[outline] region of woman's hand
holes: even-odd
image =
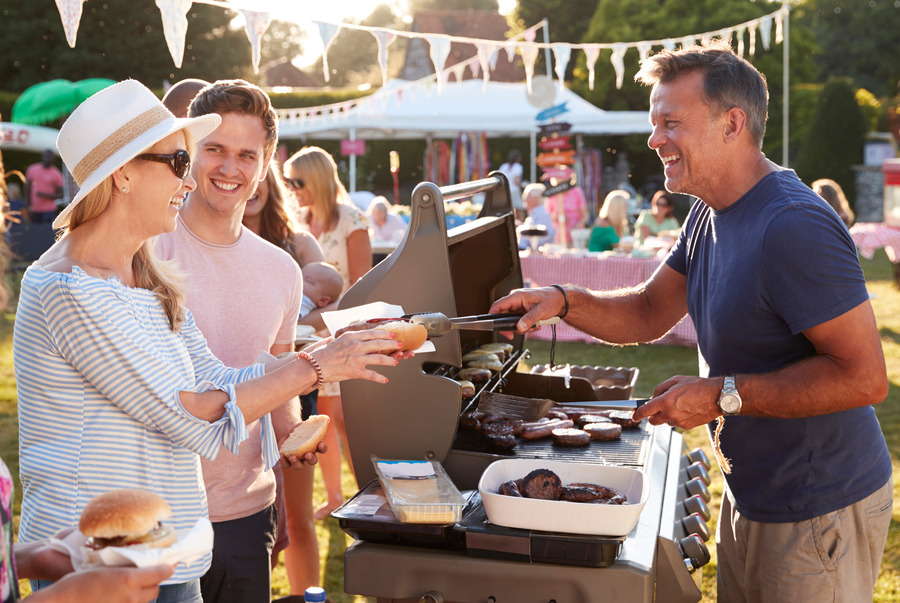
[[[105,601],[121,603],[144,603],[155,599],[158,595],[160,582],[168,578],[174,571],[174,565],[160,565],[145,568],[127,567],[96,567],[67,575],[50,586],[42,589],[28,597],[28,601],[36,603],[63,603]]]
[[[385,384],[388,380],[382,375],[368,368],[369,365],[384,366],[395,366],[400,359],[412,356],[398,351],[402,344],[395,340],[392,333],[376,329],[345,332],[335,339],[324,340],[308,351],[320,364],[326,382],[337,382],[353,379],[365,379]]]

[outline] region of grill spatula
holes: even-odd
[[[596,400],[569,402],[558,402],[548,399],[530,398],[500,393],[484,391],[480,396],[477,410],[486,414],[494,415],[517,420],[534,421],[546,416],[547,412],[555,406],[565,407],[570,406],[618,410],[635,410],[650,399],[639,399],[600,401]]]

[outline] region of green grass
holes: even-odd
[[[875,407],[894,462],[895,502],[894,513],[874,600],[879,603],[900,603],[900,467],[900,292],[892,281],[892,267],[882,250],[871,260],[861,260],[866,275],[886,358],[890,387],[887,400]],[[675,374],[697,374],[697,353],[693,349],[671,346],[653,346],[615,347],[576,343],[558,343],[556,353],[556,362],[578,365],[639,367],[640,373],[634,394],[639,397],[650,396],[656,384]],[[0,453],[15,476],[18,470],[15,395],[11,348],[12,316],[7,314],[0,323]],[[328,595],[337,603],[375,600],[370,598],[348,595],[343,592],[343,552],[351,541],[340,529],[335,519],[327,519],[317,524],[323,580]],[[709,542],[713,560],[702,569],[704,603],[715,601],[715,544]],[[710,505],[713,517],[709,524],[714,529],[723,487],[721,473],[715,466],[711,472],[713,498]],[[714,458],[704,428],[696,428],[684,434],[689,447],[702,447],[710,458]],[[529,364],[546,363],[549,359],[549,342],[529,341],[527,347],[532,353]],[[289,595],[289,588],[283,567],[279,566],[273,574],[273,597]],[[324,486],[317,472],[313,503],[317,505],[325,500]],[[355,493],[355,487],[345,465],[343,489],[346,498]],[[22,490],[17,482],[16,513],[19,507]]]

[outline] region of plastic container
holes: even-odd
[[[631,468],[583,463],[556,462],[539,459],[505,459],[491,463],[482,475],[478,487],[488,519],[494,524],[509,527],[554,532],[601,535],[610,537],[625,536],[633,529],[649,496],[649,485],[642,472]],[[535,469],[549,469],[558,475],[563,485],[574,483],[590,483],[617,489],[625,494],[628,502],[622,505],[600,504],[534,499],[502,495],[498,493],[499,486],[508,481],[522,478]]]
[[[465,500],[438,461],[416,460],[391,460],[381,459],[373,455],[372,460],[378,477],[393,512],[397,519],[402,523],[453,524],[460,520]]]

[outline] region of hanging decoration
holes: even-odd
[[[193,4],[192,0],[156,0],[156,4],[160,9],[162,17],[166,42],[176,68],[180,68],[182,64],[186,35],[188,24],[186,15]]]
[[[245,10],[241,9],[240,12],[243,16],[245,21],[245,31],[251,44],[252,50],[252,62],[254,73],[259,73],[259,65],[261,58],[261,40],[263,36],[268,28],[271,21],[269,13]]]
[[[717,38],[730,41],[736,34],[738,55],[743,55],[746,33],[749,39],[749,55],[755,56],[757,30],[764,49],[768,50],[771,42],[771,29],[774,21],[776,43],[783,42],[783,24],[790,8],[785,5],[771,13],[743,23],[713,31],[696,33],[677,38],[596,44],[544,43],[535,42],[536,32],[543,24],[535,25],[510,40],[492,40],[404,31],[346,23],[313,22],[318,28],[323,44],[322,60],[325,82],[330,81],[327,53],[334,36],[343,28],[371,32],[378,45],[378,63],[382,70],[384,84],[387,80],[387,48],[397,37],[425,39],[429,43],[431,60],[434,65],[439,93],[451,72],[459,78],[464,67],[453,66],[451,71],[444,68],[452,43],[472,44],[476,49],[476,56],[465,63],[476,78],[480,72],[486,88],[500,51],[505,50],[511,62],[518,52],[522,57],[529,89],[537,56],[542,49],[552,49],[557,62],[555,70],[561,87],[572,50],[585,52],[589,73],[589,86],[593,89],[595,64],[601,50],[612,50],[611,63],[616,73],[616,88],[621,88],[624,78],[624,56],[629,48],[636,48],[643,60],[655,46],[670,50]],[[161,11],[166,41],[176,67],[181,68],[187,24],[186,16],[193,3],[207,4],[241,12],[246,20],[245,29],[253,51],[254,69],[258,70],[260,40],[272,17],[301,23],[295,15],[261,12],[255,6],[259,0],[155,0]],[[56,0],[69,45],[74,47],[84,0]]]
[[[56,0],[56,4],[59,10],[67,42],[72,49],[76,44],[77,32],[83,9],[83,2],[86,0]]]

